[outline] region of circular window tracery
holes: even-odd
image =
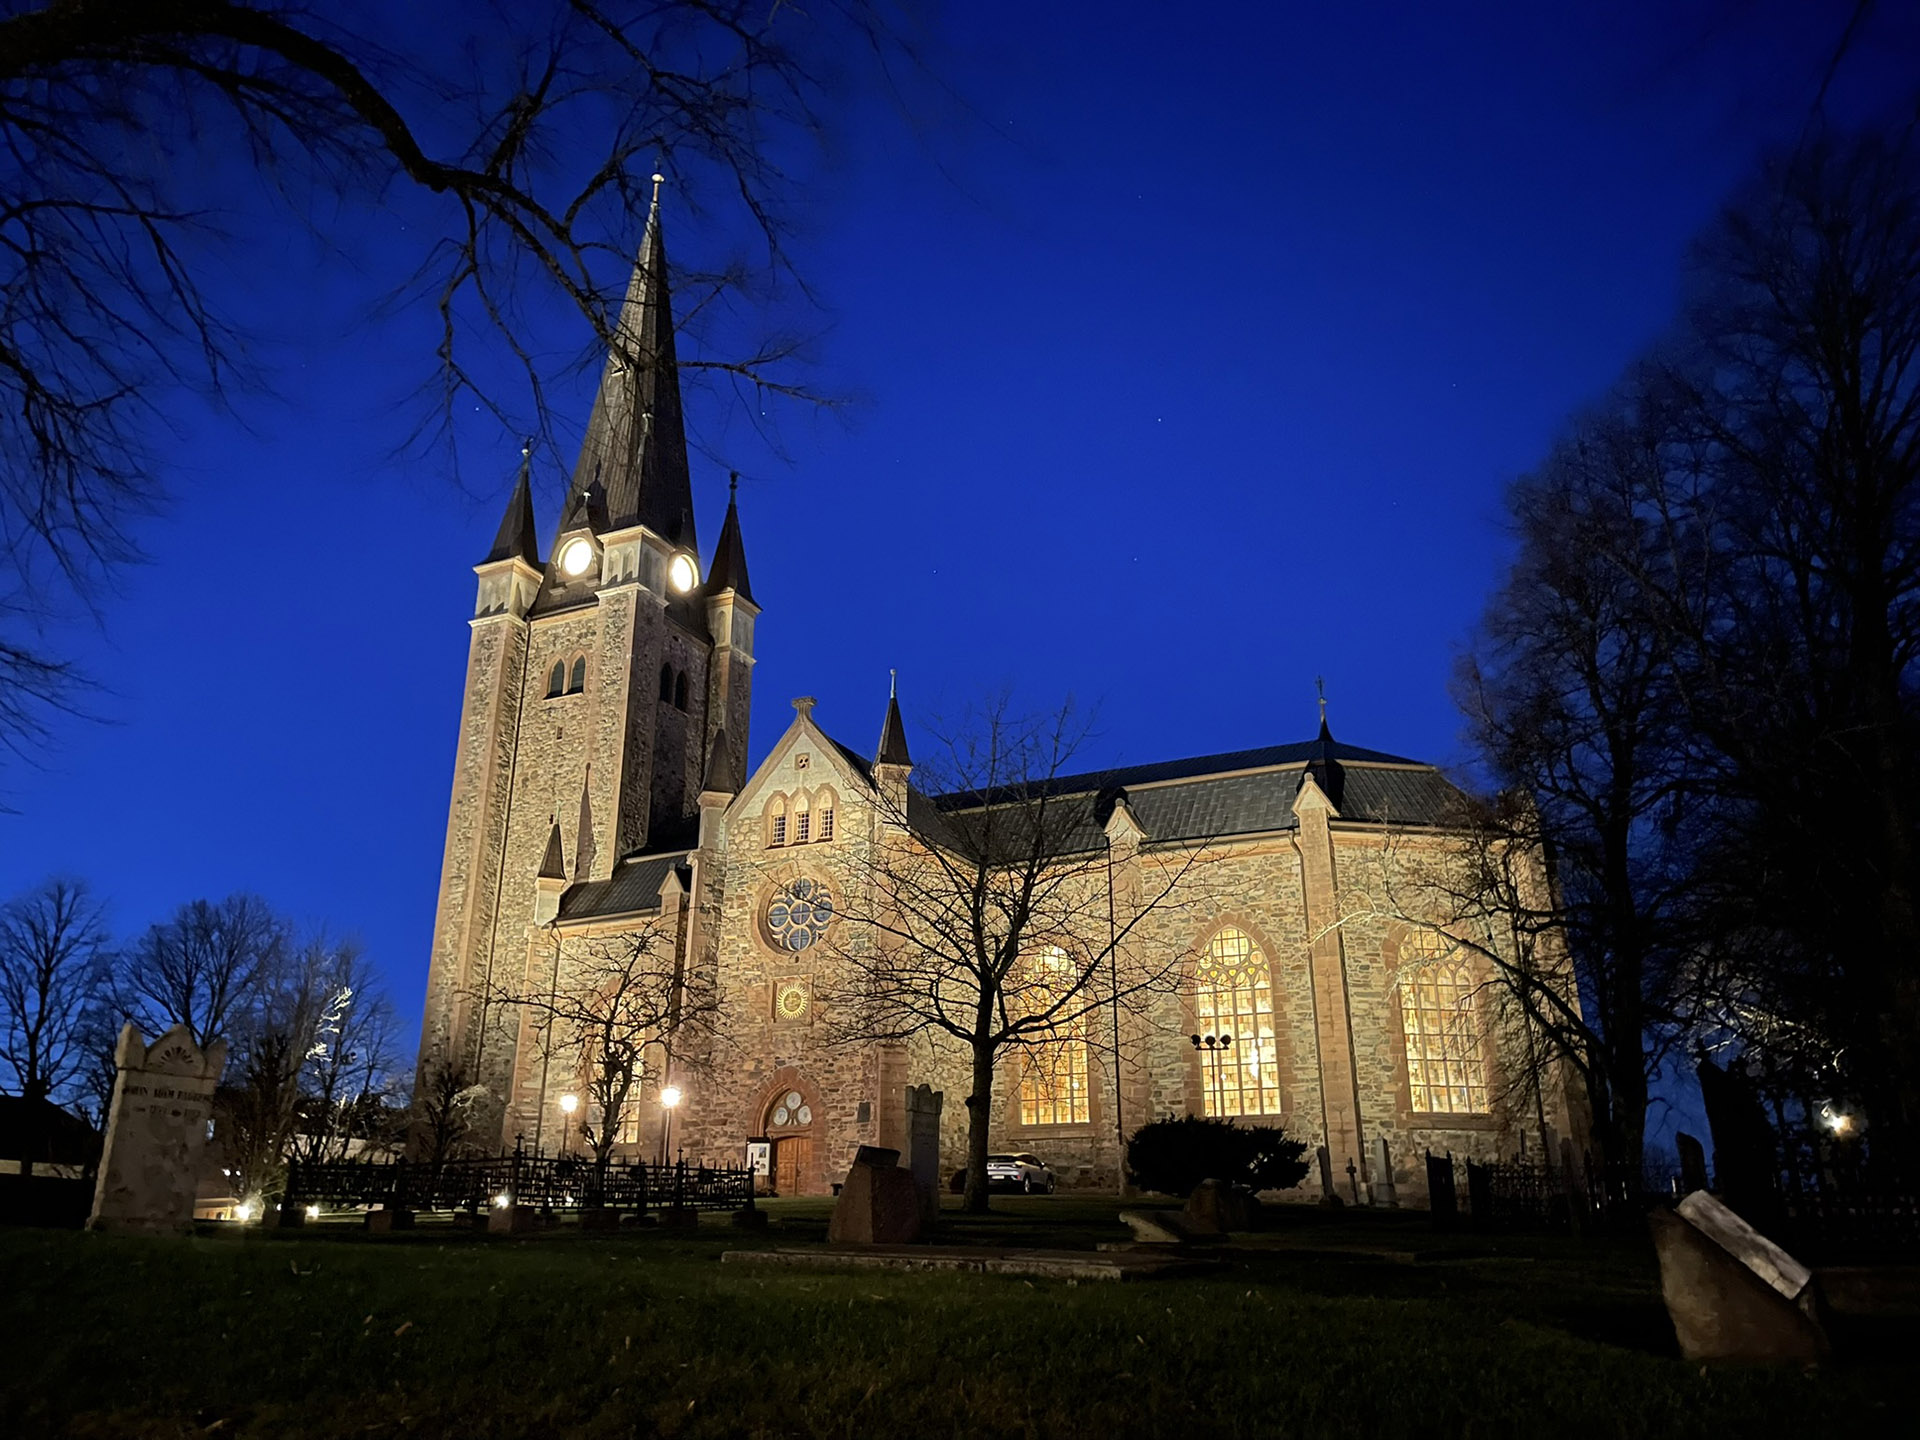
[[[770,1128],[810,1125],[813,1117],[810,1107],[798,1091],[790,1091],[776,1102],[770,1117]]]
[[[834,914],[834,905],[831,895],[823,883],[805,878],[797,878],[785,885],[770,902],[766,918],[767,928],[775,944],[786,950],[797,953],[807,949],[823,938]]]

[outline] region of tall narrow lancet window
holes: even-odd
[[[1432,1114],[1486,1114],[1490,1110],[1483,1037],[1476,1005],[1476,987],[1469,967],[1445,937],[1430,931],[1416,931],[1401,942],[1398,976],[1412,1110]]]
[[[584,690],[586,674],[586,660],[584,656],[574,659],[570,675],[568,689],[568,693],[577,693]]]
[[[549,685],[547,693],[548,698],[556,697],[564,693],[565,688],[566,670],[565,660],[556,662],[550,674]]]
[[[688,685],[686,672],[682,671],[677,674],[674,683],[674,690],[673,703],[676,708],[684,712],[688,707]]]
[[[1270,962],[1249,935],[1230,926],[1217,932],[1208,942],[1195,968],[1195,1023],[1202,1036],[1232,1037],[1230,1044],[1200,1050],[1205,1114],[1212,1116],[1278,1115],[1282,1112]]]
[[[1025,1049],[1022,1058],[1018,1098],[1020,1124],[1029,1126],[1089,1123],[1090,1117],[1088,1050],[1084,1015],[1062,1021]],[[1018,998],[1019,1007],[1029,1015],[1044,1014],[1063,999],[1076,978],[1072,959],[1060,946],[1050,946],[1027,963]]]
[[[658,698],[661,702],[670,703],[672,699],[673,689],[673,674],[672,667],[668,664],[662,663],[659,674]]]
[[[779,847],[788,843],[788,819],[787,806],[784,797],[776,796],[769,801],[766,812],[768,843],[769,847]]]

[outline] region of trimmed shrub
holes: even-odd
[[[1144,1189],[1185,1198],[1204,1179],[1216,1179],[1250,1187],[1254,1191],[1290,1188],[1308,1174],[1304,1143],[1288,1138],[1279,1126],[1237,1124],[1230,1120],[1191,1116],[1153,1121],[1136,1131],[1127,1143],[1127,1171],[1132,1183]]]

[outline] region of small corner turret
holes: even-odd
[[[504,615],[523,618],[538,592],[542,568],[538,548],[530,482],[531,440],[522,449],[521,465],[495,540],[486,557],[474,568],[479,580],[475,611],[475,619]]]
[[[905,735],[903,720],[897,698],[897,671],[890,670],[890,695],[874,764],[874,779],[884,799],[900,816],[905,814],[909,780],[913,766]]]
[[[737,505],[738,472],[731,475],[727,510],[704,591],[707,627],[714,647],[709,673],[707,720],[709,754],[716,760],[725,753],[727,793],[736,793],[744,784],[747,746],[751,716],[751,674],[754,663],[754,630],[760,612],[751,591]],[[711,759],[707,777],[709,790],[715,777]],[[723,743],[731,736],[731,748]]]

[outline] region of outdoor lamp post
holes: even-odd
[[[678,1107],[683,1097],[680,1088],[671,1084],[661,1090],[660,1099],[664,1114],[662,1140],[662,1164],[670,1163],[672,1155],[671,1142],[671,1128],[674,1110]]]
[[[562,1155],[568,1153],[573,1130],[573,1120],[579,1106],[579,1100],[576,1095],[569,1093],[561,1096],[559,1102],[562,1111],[566,1118],[566,1122],[563,1127],[563,1136],[560,1149]]]
[[[1193,1034],[1190,1038],[1195,1050],[1208,1057],[1206,1062],[1211,1064],[1216,1116],[1224,1116],[1224,1066],[1228,1052],[1233,1042],[1232,1033],[1224,1032],[1218,1035],[1208,1034]]]

